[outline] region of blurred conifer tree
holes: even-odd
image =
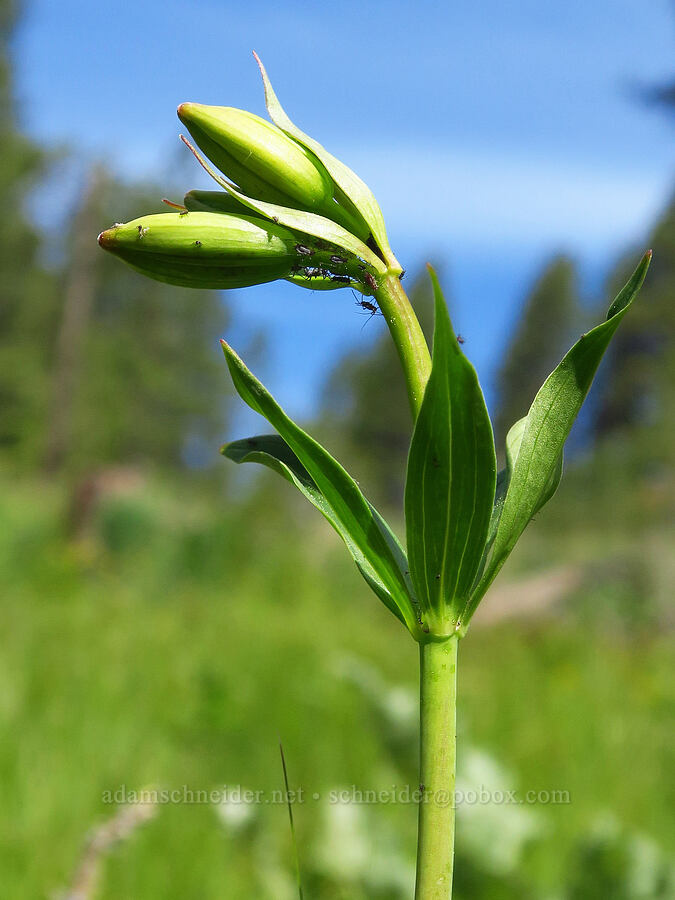
[[[78,378],[74,391],[67,461],[78,470],[95,463],[151,462],[160,466],[181,466],[186,460],[186,446],[195,450],[188,463],[219,465],[218,443],[222,439],[226,421],[226,401],[231,392],[217,339],[224,335],[229,315],[221,293],[178,288],[151,281],[118,264],[114,258],[98,250],[95,233],[114,222],[134,218],[140,209],[163,211],[160,189],[145,185],[124,185],[109,177],[101,184],[99,225],[90,235],[93,296],[77,364]],[[69,244],[70,268],[86,264],[78,252],[78,219],[76,215]],[[66,286],[72,287],[72,273],[66,273]],[[83,213],[91,199],[84,198]]]
[[[672,424],[675,411],[675,202],[671,202],[651,235],[648,243],[655,253],[640,303],[631,317],[627,317],[625,325],[617,334],[615,344],[609,355],[599,384],[596,419],[596,434],[599,438],[618,431],[627,432],[643,426],[653,426],[672,435]],[[628,269],[628,260],[622,260],[610,277],[609,290],[613,290]]]
[[[399,505],[403,494],[403,481],[412,425],[408,400],[396,352],[387,331],[385,327],[370,351],[356,351],[343,357],[331,374],[324,391],[322,409],[324,418],[323,431],[330,434],[327,443],[360,479],[366,495],[376,504],[384,507]],[[433,302],[428,274],[424,270],[414,281],[408,293],[430,344],[433,330]],[[364,327],[369,325],[367,318]]]
[[[675,417],[675,197],[673,195],[647,241],[655,253],[640,301],[617,335],[598,387],[596,434],[598,438],[617,432],[627,433],[638,429],[646,434],[646,440],[638,443],[648,449],[651,456],[672,458],[672,441]],[[658,103],[672,119],[675,115],[675,87],[672,81],[648,92],[647,99]],[[614,289],[630,265],[627,258],[620,261],[608,282],[608,293]]]
[[[45,348],[45,334],[53,329],[55,322],[55,281],[38,262],[40,237],[25,215],[25,199],[45,172],[47,157],[39,148],[20,133],[16,123],[11,66],[11,42],[16,19],[16,4],[8,0],[0,0],[0,194],[5,214],[0,217],[0,394],[0,451],[18,451],[33,443],[44,411],[45,360],[40,357]]]
[[[43,178],[51,156],[22,135],[13,100],[11,45],[18,7],[9,0],[0,0],[0,192],[7,215],[0,217],[0,425],[0,454],[25,469],[46,464],[51,471],[83,472],[106,464],[131,463],[183,466],[186,460],[186,447],[191,447],[189,462],[219,464],[217,446],[224,433],[229,384],[217,343],[227,325],[227,310],[220,294],[177,289],[144,279],[97,249],[96,234],[110,223],[135,217],[140,209],[164,210],[159,189],[146,184],[123,184],[102,172],[89,184],[66,225],[62,266],[47,266],[42,262],[43,241],[23,207]]]
[[[565,256],[556,256],[545,265],[526,297],[514,331],[507,345],[496,380],[497,396],[497,410],[495,428],[498,447],[502,447],[506,434],[513,423],[526,414],[537,391],[569,346],[574,328],[579,326],[580,316],[576,271],[573,262]]]

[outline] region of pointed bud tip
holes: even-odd
[[[177,108],[177,115],[181,121],[185,122],[189,120],[192,116],[192,112],[194,108],[197,104],[190,102],[182,102]]]
[[[99,245],[104,249],[110,249],[114,242],[114,236],[117,229],[113,227],[105,230],[99,234],[97,240]]]

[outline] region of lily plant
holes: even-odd
[[[310,290],[357,290],[382,312],[399,355],[413,417],[405,487],[405,548],[342,465],[318,441],[295,423],[225,341],[221,343],[235,389],[246,404],[267,419],[275,432],[226,444],[220,452],[235,463],[255,462],[271,468],[299,490],[336,530],[370,589],[407,630],[420,649],[420,758],[416,900],[448,900],[452,891],[455,822],[456,696],[458,647],[477,608],[531,519],[554,495],[562,475],[564,445],[606,349],[643,283],[652,254],[648,251],[600,324],[581,336],[542,385],[526,415],[512,425],[506,440],[504,469],[497,471],[493,430],[477,375],[456,337],[437,276],[429,267],[436,306],[432,355],[401,282],[403,271],[388,243],[383,216],[372,192],[355,173],[292,123],[281,106],[258,56],[271,123],[239,109],[182,103],[177,112],[195,143],[180,135],[220,190],[189,192],[175,210],[116,225],[100,234],[98,243],[147,276],[171,284],[198,288],[235,289],[283,279]]]

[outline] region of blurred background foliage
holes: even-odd
[[[0,0],[0,186],[7,215],[0,216],[0,592],[4,622],[0,661],[0,784],[0,892],[4,898],[295,897],[290,841],[284,804],[238,803],[237,788],[270,791],[282,788],[276,741],[282,735],[293,787],[305,790],[296,814],[306,897],[403,899],[411,894],[416,813],[410,804],[330,803],[329,791],[416,786],[416,657],[402,629],[367,595],[326,524],[265,473],[236,488],[213,449],[229,431],[233,395],[214,341],[229,324],[226,299],[152,284],[98,251],[93,238],[103,222],[159,207],[157,185],[120,183],[101,166],[91,170],[56,253],[22,209],[55,161],[17,129],[8,49],[17,11],[9,0]],[[569,792],[569,803],[465,805],[459,810],[457,900],[665,899],[674,897],[672,746],[673,425],[675,374],[675,203],[653,227],[654,263],[639,302],[621,327],[574,439],[563,487],[527,536],[462,646],[460,787],[465,790]],[[327,377],[315,428],[382,507],[398,515],[410,425],[405,393],[389,339],[384,333],[366,351],[349,353]],[[504,341],[494,425],[500,441],[578,330],[598,319],[638,253],[633,247],[617,264],[601,297],[580,297],[574,261],[559,255],[546,263],[522,299],[522,317]],[[228,789],[222,803],[161,805],[144,810],[101,802],[104,790],[151,788]],[[410,293],[428,333],[432,327],[427,277],[409,274]],[[667,86],[652,94],[671,115],[674,95]]]

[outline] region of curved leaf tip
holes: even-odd
[[[526,417],[515,424],[507,437],[507,470],[500,480],[486,553],[483,570],[463,617],[465,628],[479,603],[532,517],[552,496],[560,480],[564,444],[591,385],[597,369],[612,338],[643,284],[652,256],[648,250],[610,307],[605,320],[583,335],[568,352],[544,383],[535,398]]]
[[[607,320],[609,320],[623,311],[630,304],[641,287],[644,281],[652,259],[653,252],[650,248],[643,256],[640,262],[628,281],[616,297],[610,306],[607,313]]]

